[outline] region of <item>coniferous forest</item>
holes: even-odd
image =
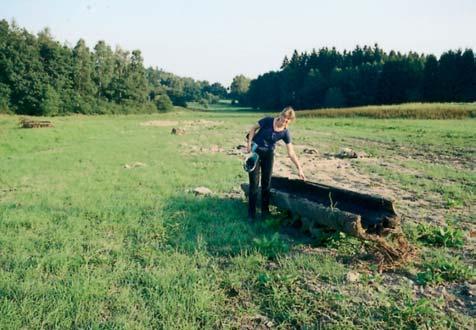
[[[249,89],[238,98],[243,103],[255,108],[278,109],[290,104],[299,109],[330,107],[346,107],[382,104],[396,104],[410,102],[470,102],[476,100],[476,66],[474,53],[471,49],[446,51],[438,58],[434,55],[425,55],[412,52],[405,54],[393,51],[386,53],[377,44],[372,47],[366,46],[362,48],[358,46],[353,50],[340,52],[333,48],[322,48],[308,53],[295,51],[290,59],[285,57],[279,71],[270,71],[249,82]]]

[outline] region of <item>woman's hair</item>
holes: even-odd
[[[290,106],[287,106],[281,111],[280,116],[283,117],[287,118],[291,120],[295,120],[296,117],[294,109]]]

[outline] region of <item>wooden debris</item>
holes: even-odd
[[[22,118],[20,121],[20,127],[23,128],[39,128],[50,127],[54,127],[52,123],[49,121],[41,121],[28,119],[26,118]]]

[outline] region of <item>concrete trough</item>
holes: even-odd
[[[367,194],[336,187],[308,181],[290,179],[281,177],[273,176],[271,182],[271,198],[270,203],[282,210],[288,211],[299,221],[303,230],[312,233],[320,228],[325,227],[336,230],[364,239],[368,239],[372,236],[384,236],[391,232],[401,232],[400,223],[400,218],[395,211],[393,201],[382,196]],[[243,191],[248,195],[248,184],[242,184]]]

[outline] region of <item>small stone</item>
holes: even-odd
[[[312,154],[316,155],[319,154],[318,150],[314,148],[304,148],[303,151],[304,154]]]
[[[177,135],[181,135],[185,134],[185,130],[181,128],[172,128],[171,134]]]
[[[212,193],[212,192],[209,188],[203,187],[198,187],[192,190],[195,195],[203,195],[203,196],[207,195],[211,195]]]
[[[347,273],[346,278],[347,281],[353,283],[353,282],[357,282],[360,278],[360,274],[356,272],[351,271]]]
[[[339,158],[358,158],[358,154],[353,150],[349,148],[344,148],[340,150],[335,156]]]
[[[266,316],[259,314],[257,314],[252,317],[252,320],[256,322],[263,323],[268,322],[268,318]]]
[[[380,285],[376,285],[376,290],[381,293],[383,293],[385,291],[383,287]]]
[[[221,148],[220,147],[216,145],[212,145],[210,148],[210,152],[216,153],[217,152],[221,151]]]
[[[476,285],[474,284],[470,284],[470,283],[466,281],[464,284],[462,291],[462,293],[468,296],[475,296],[476,294]]]
[[[277,264],[273,262],[269,262],[267,266],[268,269],[277,269],[278,267],[278,265]]]
[[[357,157],[360,158],[368,158],[369,156],[367,153],[363,152],[357,152]]]
[[[126,164],[125,163],[124,168],[129,169],[133,168],[142,167],[146,166],[146,164],[139,162],[135,162],[130,164]]]

